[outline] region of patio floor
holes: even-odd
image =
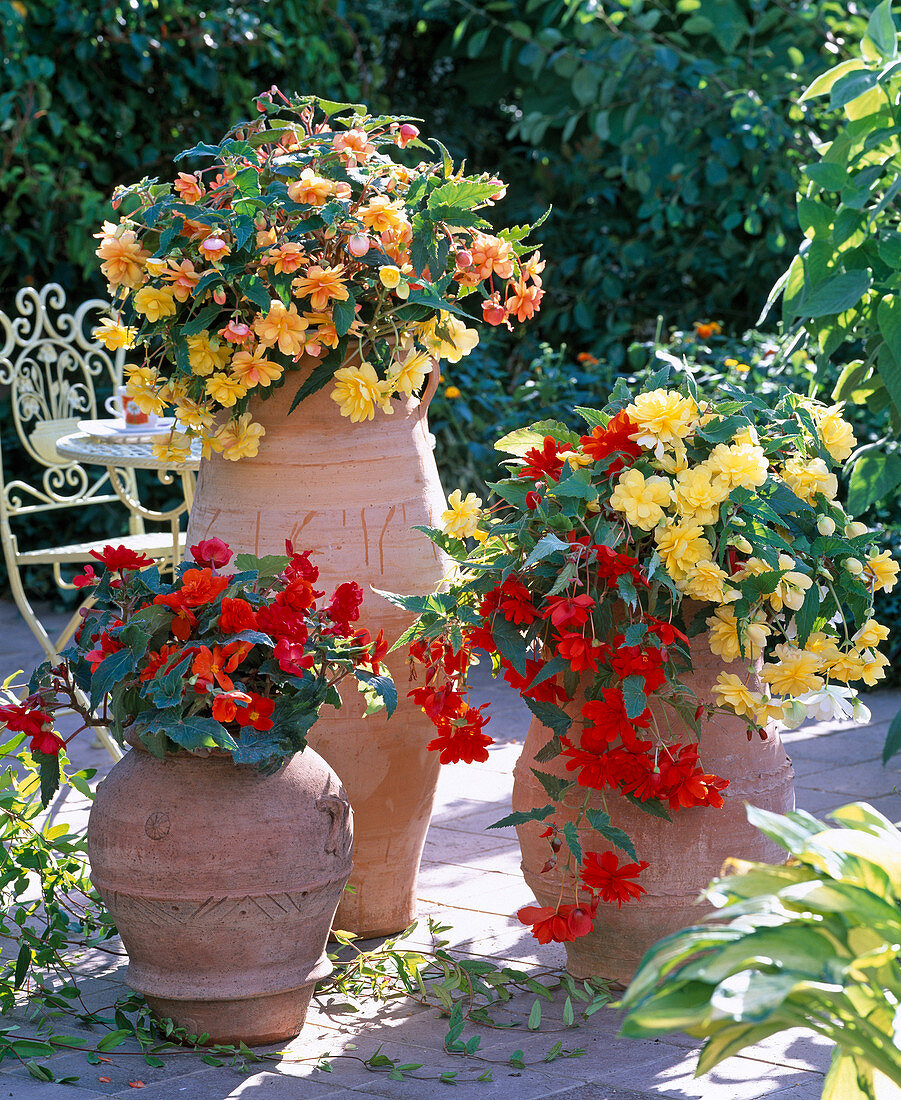
[[[303,1033],[277,1061],[251,1067],[251,1073],[203,1064],[199,1055],[184,1053],[166,1059],[163,1068],[146,1066],[135,1045],[118,1047],[102,1065],[89,1065],[83,1053],[58,1053],[45,1062],[57,1076],[79,1075],[73,1086],[39,1082],[19,1063],[0,1062],[0,1100],[93,1100],[136,1096],[134,1082],[143,1082],[142,1100],[302,1100],[306,1098],[429,1097],[437,1090],[441,1073],[456,1072],[451,1095],[520,1100],[552,1096],[560,1100],[638,1100],[665,1097],[707,1100],[817,1100],[830,1054],[830,1044],[801,1029],[776,1036],[727,1061],[706,1078],[693,1077],[698,1045],[680,1034],[647,1042],[618,1038],[618,1012],[606,1007],[573,1028],[563,1028],[561,996],[543,1006],[541,1030],[529,1032],[525,1022],[534,997],[522,999],[522,1025],[513,1031],[467,1026],[463,1039],[481,1035],[481,1047],[473,1056],[448,1055],[442,1047],[448,1024],[438,1012],[406,1001],[366,1006],[361,1014],[341,1014],[314,1001]],[[509,811],[512,771],[530,715],[514,691],[480,675],[476,703],[491,700],[493,746],[488,764],[444,768],[419,882],[420,916],[432,914],[450,927],[451,950],[516,966],[559,967],[565,959],[560,945],[539,946],[510,914],[533,900],[519,873],[519,853],[512,828],[486,833],[484,827]],[[882,767],[881,750],[887,726],[901,705],[901,692],[880,692],[866,697],[874,718],[869,728],[823,723],[808,725],[783,737],[795,766],[797,806],[819,815],[851,800],[867,800],[894,821],[901,819],[901,756]],[[84,999],[93,1007],[112,1005],[126,990],[123,984],[124,958],[92,950],[76,966]],[[0,602],[0,674],[33,667],[40,650],[11,603]],[[89,804],[71,791],[50,809],[55,819],[84,828]],[[423,1067],[399,1082],[362,1064],[378,1050],[398,1063],[421,1063]],[[109,756],[86,737],[73,744],[75,762],[98,769],[98,780],[110,766]],[[583,1050],[582,1055],[544,1060],[558,1039],[566,1051]],[[2,1026],[26,1026],[18,1013],[0,1020]],[[510,1063],[512,1052],[521,1050],[524,1069]],[[319,1058],[331,1058],[332,1072],[316,1068]],[[410,944],[430,942],[421,927]],[[71,1035],[75,1029],[64,1023],[58,1030]],[[476,1081],[490,1069],[492,1081]]]

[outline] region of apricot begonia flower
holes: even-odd
[[[343,281],[344,269],[342,264],[331,267],[312,264],[305,276],[298,276],[292,283],[293,294],[298,298],[309,298],[310,306],[315,311],[325,310],[331,300],[342,301],[348,300],[349,292]]]
[[[247,389],[257,385],[267,387],[281,376],[284,368],[279,364],[264,357],[266,348],[262,347],[252,351],[242,350],[235,353],[230,365],[232,375],[240,381]]]

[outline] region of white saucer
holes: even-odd
[[[80,421],[78,425],[79,430],[96,438],[109,439],[115,439],[147,437],[155,437],[169,432],[176,422],[174,417],[159,418],[152,426],[145,424],[128,424],[121,418],[112,418],[100,420],[92,420]]]

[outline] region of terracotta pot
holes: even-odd
[[[702,919],[707,909],[698,906],[698,893],[715,877],[728,857],[775,863],[784,862],[784,852],[746,821],[745,802],[782,814],[794,808],[793,771],[777,731],[769,730],[766,741],[747,739],[746,725],[740,718],[717,714],[701,725],[700,754],[704,770],[728,779],[724,808],[690,808],[673,812],[671,822],[651,816],[614,792],[606,791],[606,807],[615,825],[624,829],[632,839],[640,857],[650,864],[637,881],[648,891],[640,899],[622,905],[600,902],[593,932],[566,945],[568,971],[576,978],[599,977],[627,984],[648,948],[662,937]],[[524,877],[541,905],[555,905],[560,897],[560,872],[540,873],[550,854],[547,840],[539,837],[545,825],[533,822],[518,827]],[[513,808],[521,811],[548,804],[548,796],[532,773],[535,756],[552,734],[534,718],[514,773]],[[694,674],[682,678],[702,703],[716,703],[711,689],[721,671],[744,673],[742,663],[726,664],[710,653],[703,634],[691,640]],[[669,708],[658,711],[663,729],[669,728],[683,742],[696,740]],[[584,851],[604,852],[612,846],[588,826],[578,831]],[[586,791],[580,788],[570,793],[556,818],[559,823],[574,819]],[[536,766],[543,771],[572,780],[559,757]],[[591,798],[592,809],[605,806],[599,793]],[[571,727],[570,738],[577,742],[578,725]],[[578,714],[579,698],[569,710]],[[622,863],[630,858],[616,850]]]
[[[414,619],[371,591],[369,586],[409,594],[425,594],[437,588],[446,572],[446,563],[433,544],[414,525],[438,526],[445,503],[428,434],[425,401],[393,401],[393,415],[377,412],[375,421],[354,424],[341,416],[327,386],[288,413],[304,371],[266,401],[255,402],[250,411],[267,429],[257,457],[231,462],[216,456],[202,464],[187,536],[187,546],[214,535],[239,551],[284,554],[286,536],[298,550],[310,549],[321,573],[318,588],[329,594],[339,582],[355,579],[365,591],[359,619],[374,635],[380,628],[392,644]],[[355,811],[356,841],[352,888],[339,907],[335,925],[364,937],[396,933],[409,925],[416,914],[416,877],[431,813],[439,769],[438,755],[425,749],[434,732],[428,719],[407,697],[409,675],[403,652],[387,660],[398,689],[399,706],[389,723],[381,713],[363,720],[364,704],[354,685],[342,685],[342,710],[325,709],[310,736],[311,745],[339,770]],[[430,386],[437,386],[437,368]]]
[[[88,846],[92,880],[116,923],[129,956],[126,984],[145,996],[156,1016],[173,1019],[194,1034],[209,1033],[211,1043],[265,1044],[291,1038],[301,1031],[315,983],[332,971],[324,949],[333,916],[351,869],[352,815],[344,789],[332,769],[312,749],[300,753],[267,778],[252,766],[236,766],[224,752],[204,758],[180,751],[159,761],[138,747],[121,758],[98,789],[89,819]]]

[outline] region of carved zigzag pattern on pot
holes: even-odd
[[[114,916],[118,908],[127,908],[131,914],[138,914],[149,923],[168,926],[198,923],[216,923],[259,912],[272,921],[287,919],[294,921],[298,915],[309,916],[310,896],[319,892],[315,888],[289,893],[227,897],[210,897],[200,903],[143,898],[116,891],[103,891],[106,902]]]

